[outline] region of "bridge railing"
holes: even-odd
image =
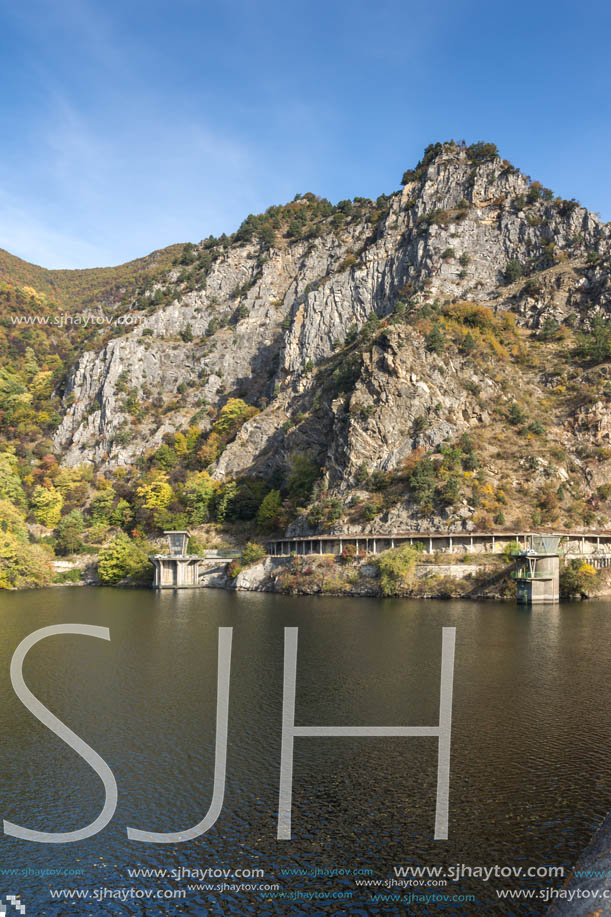
[[[241,552],[234,550],[210,549],[204,551],[203,558],[205,559],[228,558],[237,558],[241,556]]]

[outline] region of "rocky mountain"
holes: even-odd
[[[217,481],[250,477],[270,482],[283,496],[296,456],[306,457],[318,482],[304,491],[296,517],[283,519],[295,531],[363,527],[381,530],[448,526],[470,527],[541,524],[607,526],[611,515],[611,339],[607,323],[611,309],[611,227],[574,201],[561,200],[499,156],[494,145],[449,143],[428,147],[421,162],[403,175],[402,190],[374,201],[359,198],[333,205],[310,194],[246,220],[234,235],[172,250],[172,261],[122,287],[119,306],[98,301],[97,308],[123,316],[123,323],[83,344],[70,369],[56,384],[58,422],[52,432],[53,450],[68,467],[87,462],[104,471],[132,465],[195,426],[204,440],[213,430],[221,408],[233,397],[254,407],[233,438],[199,460]]]

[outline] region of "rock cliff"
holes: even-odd
[[[216,478],[244,475],[283,476],[294,454],[306,454],[322,469],[316,500],[340,499],[347,508],[371,501],[377,512],[374,527],[409,527],[431,522],[466,525],[478,514],[499,512],[498,489],[514,490],[517,502],[532,487],[567,486],[576,502],[591,501],[609,479],[611,422],[606,361],[576,363],[569,355],[577,340],[611,312],[611,228],[575,202],[562,200],[506,162],[489,143],[466,147],[453,143],[430,146],[418,167],[405,173],[402,190],[374,202],[361,199],[323,207],[312,194],[246,222],[234,237],[188,246],[182,261],[160,275],[149,289],[136,291],[130,304],[136,325],[79,357],[62,390],[63,415],[53,442],[68,466],[86,461],[104,467],[130,463],[194,421],[205,431],[228,397],[240,397],[260,409],[221,453],[212,470]],[[400,474],[415,458],[457,441],[471,430],[481,450],[479,496],[416,505],[411,498],[377,500],[390,482],[371,487],[371,474]],[[310,512],[292,524],[303,531],[334,523]],[[519,426],[523,438],[503,447],[503,437]],[[516,404],[523,415],[513,427],[507,419]],[[357,515],[341,524],[373,522]],[[604,506],[591,504],[591,513],[606,513]]]

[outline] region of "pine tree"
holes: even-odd
[[[429,352],[438,353],[442,352],[445,347],[445,342],[440,328],[438,324],[434,324],[426,339],[426,347]]]

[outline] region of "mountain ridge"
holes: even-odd
[[[99,308],[137,320],[137,326],[115,326],[90,335],[68,329],[72,348],[41,399],[32,391],[31,409],[52,403],[53,415],[44,425],[21,419],[22,401],[8,424],[25,432],[20,448],[28,463],[44,447],[66,469],[91,464],[134,509],[145,530],[192,525],[207,514],[218,521],[259,519],[260,531],[413,530],[545,524],[608,527],[611,516],[611,393],[609,317],[611,310],[611,228],[576,202],[561,199],[501,158],[493,144],[431,144],[416,167],[405,172],[402,189],[374,200],[360,198],[333,204],[310,193],[246,219],[235,234],[163,250],[167,259]],[[157,480],[170,488],[163,512],[139,510],[138,488]],[[189,494],[198,474],[216,495],[198,517]],[[26,340],[8,344],[25,355]],[[33,382],[22,378],[21,400]]]

